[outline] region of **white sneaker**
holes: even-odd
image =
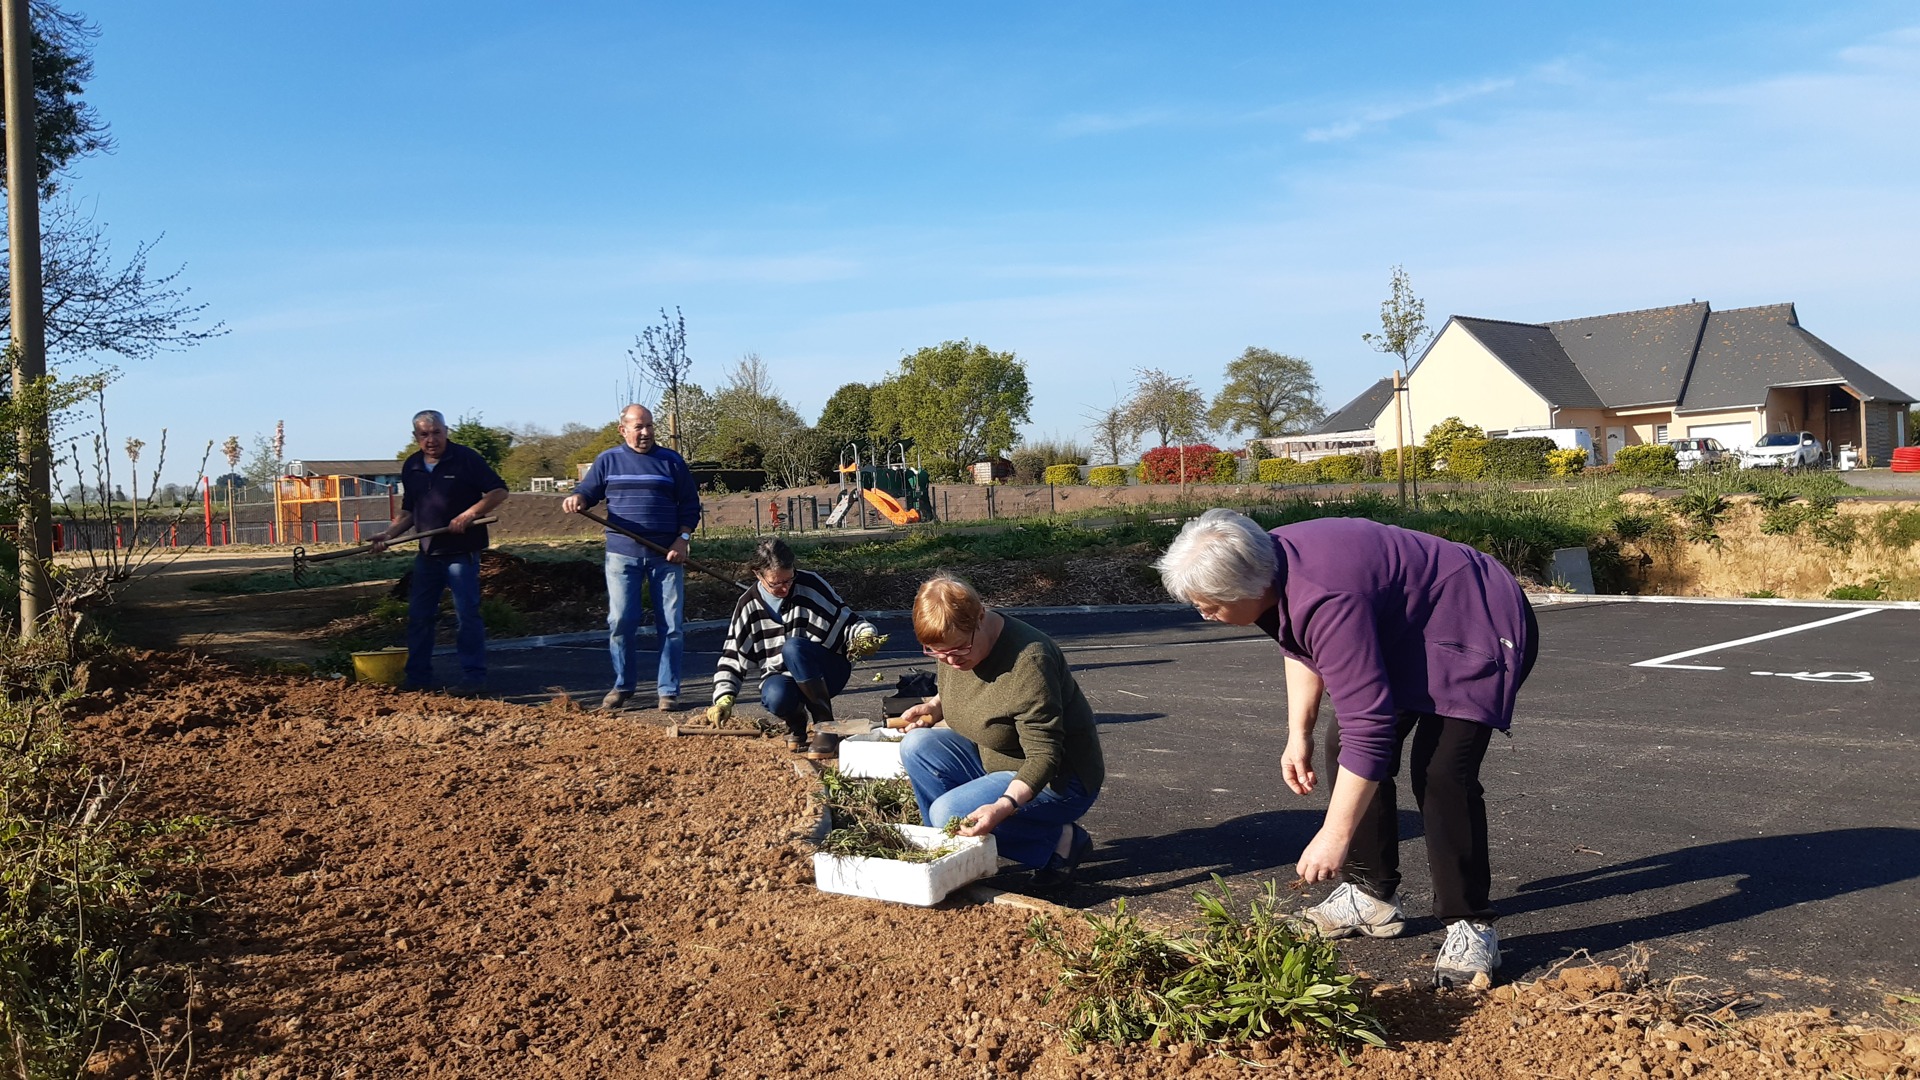
[[[1404,927],[1404,916],[1395,901],[1375,899],[1350,883],[1343,883],[1322,903],[1300,913],[1326,939],[1339,939],[1358,933],[1378,938],[1399,936]]]
[[[1489,924],[1464,920],[1449,924],[1447,936],[1435,961],[1435,985],[1440,987],[1451,986],[1471,986],[1482,988],[1491,985],[1492,972],[1500,965],[1500,951],[1497,931]]]

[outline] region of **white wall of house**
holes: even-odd
[[[1484,429],[1510,430],[1517,428],[1550,426],[1552,410],[1549,403],[1521,380],[1457,322],[1449,322],[1407,381],[1412,424],[1404,435],[1409,444],[1421,443],[1429,430],[1451,416]],[[1395,409],[1385,409],[1374,425],[1376,443],[1384,450],[1395,446]]]
[[[1711,412],[1676,414],[1670,426],[1673,437],[1697,437],[1716,438],[1727,448],[1743,448],[1751,446],[1763,431],[1760,411],[1752,408]]]

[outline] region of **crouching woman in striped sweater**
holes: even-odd
[[[830,700],[846,687],[854,661],[873,654],[884,640],[872,624],[857,616],[819,574],[795,569],[795,555],[784,541],[770,537],[759,544],[748,564],[757,581],[736,603],[713,681],[715,698],[707,716],[716,723],[728,719],[746,673],[760,672],[760,703],[787,725],[789,750],[820,758],[835,756],[835,748],[824,739],[811,750],[807,734],[809,719],[819,735],[824,724],[834,719]]]

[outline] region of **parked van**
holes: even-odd
[[[1559,449],[1581,449],[1587,454],[1587,466],[1599,464],[1591,434],[1586,428],[1539,428],[1535,429],[1517,429],[1507,432],[1507,438],[1525,438],[1542,437],[1551,439]]]

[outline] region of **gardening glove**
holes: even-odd
[[[731,694],[718,697],[706,711],[706,718],[710,724],[717,725],[730,719],[735,698]]]
[[[854,636],[848,645],[847,654],[849,659],[857,662],[868,658],[877,653],[890,637],[886,634],[865,633]]]

